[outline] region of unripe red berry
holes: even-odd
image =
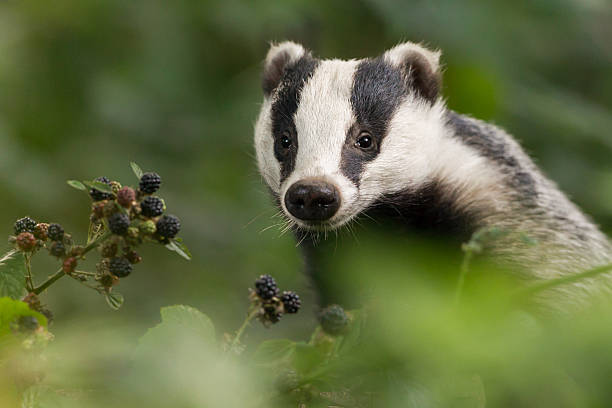
[[[135,200],[136,198],[136,194],[134,190],[130,187],[127,186],[122,188],[117,192],[117,202],[122,206],[125,208],[130,208]]]
[[[76,268],[77,264],[77,259],[74,257],[69,257],[64,260],[62,267],[63,271],[67,274],[73,273]]]
[[[49,224],[45,223],[38,223],[34,229],[34,236],[39,239],[44,241],[47,240],[48,236],[48,230]]]
[[[28,232],[21,232],[16,238],[16,242],[19,249],[25,252],[28,252],[34,249],[36,245],[36,239],[32,233]]]

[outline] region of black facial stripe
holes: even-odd
[[[446,116],[447,124],[454,132],[455,137],[461,139],[463,143],[471,147],[498,165],[503,172],[508,175],[507,181],[511,187],[522,193],[522,198],[521,203],[526,206],[535,206],[538,194],[535,180],[511,152],[503,137],[499,134],[499,130],[491,125],[483,123],[449,110]]]
[[[274,139],[274,153],[281,166],[280,177],[281,182],[287,178],[292,172],[295,166],[295,162],[298,148],[298,140],[294,120],[294,115],[297,111],[302,90],[305,84],[313,74],[319,62],[310,55],[305,55],[297,61],[286,68],[284,73],[274,102],[271,109],[272,125],[272,132]],[[292,142],[289,148],[285,149],[281,146],[280,141],[283,135],[289,135]]]
[[[348,132],[341,156],[341,172],[356,185],[359,185],[364,164],[372,160],[378,155],[382,141],[386,135],[389,122],[400,103],[409,91],[405,80],[400,70],[385,62],[382,57],[362,61],[356,69],[350,101],[356,121]],[[353,145],[361,130],[366,131],[372,135],[375,148],[369,151],[361,151]]]

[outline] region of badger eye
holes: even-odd
[[[372,136],[367,132],[361,132],[356,142],[355,141],[355,146],[361,149],[368,149],[372,147],[373,143]]]
[[[284,134],[283,134],[280,140],[280,142],[281,146],[285,149],[289,148],[291,146],[292,142],[288,135]]]

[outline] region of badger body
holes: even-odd
[[[374,219],[378,225],[392,225],[395,234],[403,228],[421,231],[437,231],[440,235],[465,240],[478,230],[492,228],[507,232],[489,244],[489,254],[500,264],[515,271],[525,281],[548,280],[612,262],[612,245],[594,224],[541,172],[513,138],[500,128],[449,110],[439,94],[441,80],[439,54],[414,43],[400,44],[376,58],[346,61],[316,59],[298,43],[286,42],[271,47],[265,62],[263,78],[264,101],[255,129],[255,144],[259,169],[304,250],[310,273],[320,285],[326,303],[333,300],[325,296],[324,282],[329,274],[319,260],[330,254],[325,239],[328,232],[342,229],[358,218]],[[561,298],[565,304],[584,304],[597,293],[609,293],[609,276],[603,276],[589,281],[558,287],[545,303],[556,309]]]

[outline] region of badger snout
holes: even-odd
[[[286,193],[284,198],[285,206],[291,215],[303,221],[326,221],[333,217],[339,209],[341,200],[338,188],[334,185],[326,181],[319,179],[305,179],[297,182],[290,186]]]

